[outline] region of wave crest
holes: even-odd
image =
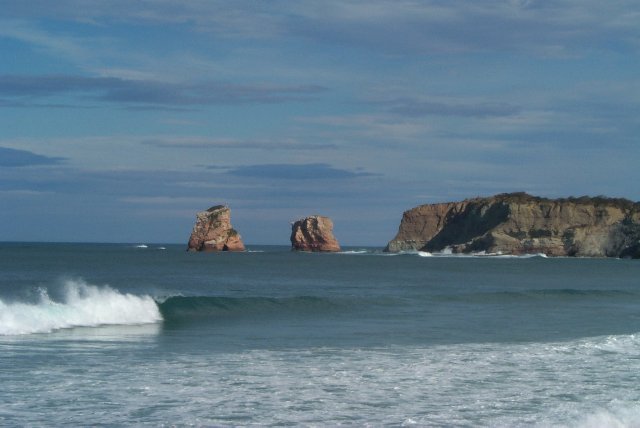
[[[172,296],[159,303],[160,311],[165,321],[204,317],[204,318],[217,317],[238,317],[251,316],[257,314],[307,314],[311,312],[325,312],[339,307],[338,303],[325,298],[310,296],[278,297],[233,297],[211,296]]]
[[[92,327],[104,325],[131,325],[153,323],[163,321],[157,305],[150,295],[139,296],[127,293],[122,293],[107,286],[94,286],[80,280],[67,280],[64,284],[60,299],[55,300],[50,297],[46,289],[40,289],[39,299],[35,303],[13,302],[6,302],[0,299],[0,335],[21,335],[37,333],[48,333],[60,329],[76,327]]]

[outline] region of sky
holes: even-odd
[[[197,212],[219,204],[230,205],[232,222],[247,244],[288,244],[292,221],[314,213],[332,217],[336,238],[344,245],[384,246],[395,235],[403,212],[417,205],[518,191],[548,197],[603,195],[640,201],[640,3],[635,0],[382,0],[264,1],[0,0],[0,241],[187,243]]]

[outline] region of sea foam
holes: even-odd
[[[634,403],[614,403],[614,405],[607,409],[601,409],[585,416],[575,424],[577,427],[588,428],[618,428],[637,427],[640,422],[640,407]]]
[[[88,284],[80,280],[66,280],[60,298],[55,300],[50,297],[48,291],[43,288],[39,290],[40,294],[39,298],[35,303],[15,302],[6,302],[0,298],[0,335],[21,335],[37,333],[47,333],[60,329],[75,327],[91,327],[105,325],[129,325],[153,323],[163,321],[158,307],[152,297],[147,295],[141,296],[120,292],[108,286],[97,286]]]

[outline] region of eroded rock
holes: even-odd
[[[339,252],[340,248],[339,244],[333,234],[333,223],[329,217],[315,215],[298,220],[292,224],[291,242],[293,250],[300,251],[323,252]]]
[[[245,248],[240,235],[231,225],[230,218],[230,208],[221,204],[210,208],[206,211],[198,212],[196,216],[196,222],[194,226],[189,240],[188,247],[188,251],[244,251]]]

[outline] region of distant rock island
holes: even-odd
[[[490,197],[469,199],[459,202],[442,203],[422,205],[404,212],[397,235],[388,244],[385,251],[394,252],[419,250],[433,252],[449,249],[455,253],[481,252],[511,254],[528,254],[543,253],[550,256],[605,257],[640,258],[640,203],[627,200],[602,197],[588,197],[553,199],[537,197],[524,193],[507,193]]]
[[[340,248],[339,244],[333,234],[333,224],[330,218],[318,215],[314,215],[299,220],[293,223],[291,237],[292,250],[299,251],[324,252],[339,252]]]
[[[244,251],[245,248],[240,235],[231,225],[230,218],[230,211],[229,207],[222,205],[218,205],[196,214],[196,221],[188,243],[188,251]]]

